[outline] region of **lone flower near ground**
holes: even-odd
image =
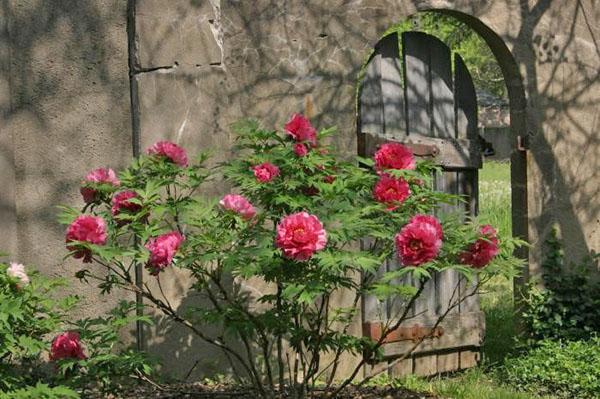
[[[233,194],[227,194],[218,202],[224,209],[232,211],[237,213],[245,219],[249,219],[253,218],[256,214],[256,210],[252,205],[244,196]]]
[[[80,215],[75,219],[67,229],[66,238],[66,242],[67,244],[74,241],[80,241],[98,245],[103,245],[106,243],[107,233],[106,223],[103,218],[97,216],[85,215]],[[92,254],[90,250],[85,248],[81,248],[76,245],[67,245],[67,249],[71,251],[76,251],[74,255],[75,258],[83,258],[83,262],[87,263],[91,262]]]
[[[11,262],[6,272],[8,276],[18,279],[21,282],[17,284],[17,288],[22,288],[22,286],[29,284],[30,280],[25,270],[25,266],[22,264]]]
[[[327,241],[327,235],[320,220],[314,215],[309,214],[306,212],[298,212],[290,215],[284,218],[278,223],[276,231],[276,246],[281,249],[285,257],[299,261],[304,261],[310,259],[314,253],[325,248]]]
[[[118,216],[124,209],[132,213],[138,212],[143,207],[139,204],[128,201],[134,198],[138,198],[137,194],[133,191],[128,190],[117,193],[113,198],[112,203],[111,212],[113,216]]]
[[[188,167],[188,159],[186,151],[181,147],[174,143],[167,141],[159,141],[147,149],[147,154],[151,155],[160,156],[165,158],[171,162],[179,166],[184,167]]]
[[[264,183],[268,182],[272,180],[279,175],[280,171],[278,167],[268,162],[266,162],[259,165],[254,166],[252,169],[256,178],[258,182]]]
[[[439,222],[435,217],[427,215],[415,215],[400,231],[395,237],[395,241],[400,261],[405,266],[417,266],[427,262],[435,258],[438,254],[441,248],[443,235],[442,228]]]
[[[408,198],[411,194],[408,182],[402,178],[395,178],[387,174],[382,174],[379,180],[374,186],[373,195],[376,200],[377,201],[386,205],[388,210],[394,210]]]
[[[84,179],[83,185],[80,189],[80,193],[82,194],[83,198],[86,203],[92,203],[98,201],[98,191],[92,187],[95,184],[105,184],[117,187],[121,184],[113,169],[107,168],[98,168],[88,173]]]
[[[307,118],[300,114],[295,113],[285,125],[284,129],[295,141],[300,142],[308,142],[312,147],[316,147],[317,143],[317,133],[316,129],[312,126],[310,122]]]
[[[414,157],[412,151],[407,147],[401,144],[391,142],[381,145],[377,152],[374,154],[375,168],[379,171],[387,169],[392,169],[403,170],[401,169],[413,170],[416,166]]]
[[[499,252],[499,243],[496,230],[491,225],[485,225],[481,227],[480,232],[483,237],[476,240],[476,242],[471,244],[467,250],[461,254],[459,256],[460,263],[473,266],[477,268],[481,268],[487,265]]]
[[[160,272],[172,263],[173,259],[181,244],[186,239],[179,232],[173,231],[149,239],[145,246],[150,252],[150,256],[146,266],[149,270],[151,275],[157,276]]]
[[[59,335],[52,340],[50,355],[50,360],[55,361],[61,359],[66,359],[70,358],[79,359],[85,359],[86,357],[80,341],[80,336],[78,332],[69,331]]]

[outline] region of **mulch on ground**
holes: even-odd
[[[151,385],[145,385],[139,386],[118,396],[124,399],[140,399],[144,398],[157,399],[249,399],[256,399],[260,396],[256,392],[249,389],[216,385],[206,385],[195,383],[193,384],[178,384],[166,385],[159,388]],[[433,399],[439,398],[430,394],[411,391],[403,388],[383,387],[361,387],[349,386],[336,396],[332,396],[335,389],[314,391],[309,398],[320,399]],[[286,399],[292,397],[288,394],[282,392],[277,399]],[[112,398],[105,396],[88,396],[88,398]]]

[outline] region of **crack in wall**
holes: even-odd
[[[210,5],[213,9],[214,19],[209,20],[210,28],[216,43],[220,50],[220,56],[221,60],[219,64],[215,63],[209,64],[212,66],[217,66],[226,71],[224,60],[224,42],[223,35],[224,37],[221,21],[221,0],[209,0]]]
[[[164,73],[162,74],[170,73],[174,72],[179,66],[179,64],[176,60],[172,65],[160,66],[148,68],[137,67],[130,71],[131,75],[136,75],[155,72],[156,73]]]

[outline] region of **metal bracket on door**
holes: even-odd
[[[434,145],[421,144],[403,143],[406,147],[410,148],[415,156],[424,157],[428,156],[435,157],[441,152],[438,147]]]
[[[520,135],[518,135],[517,138],[517,150],[523,152],[527,151],[526,142],[526,138]]]
[[[383,341],[385,343],[390,343],[408,340],[415,342],[417,342],[425,338],[440,338],[445,332],[443,326],[438,326],[432,329],[431,327],[421,325],[417,323],[413,325],[404,327],[400,327],[388,334]],[[383,323],[379,322],[368,322],[363,324],[363,335],[377,341],[383,336]]]

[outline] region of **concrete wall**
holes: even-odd
[[[78,186],[84,175],[93,168],[104,166],[119,168],[128,162],[132,155],[127,58],[126,3],[120,0],[71,1],[5,0],[0,3],[1,38],[0,45],[2,68],[0,79],[0,102],[2,109],[0,127],[0,251],[10,252],[14,260],[35,266],[50,276],[72,276],[81,262],[65,261],[64,228],[56,222],[57,204],[83,206]],[[111,305],[113,297],[98,297],[96,289],[73,281],[66,291],[79,294],[83,299],[79,315],[92,316]]]
[[[124,0],[68,1],[4,0],[1,11],[9,23],[2,28],[2,74],[0,85],[3,117],[0,141],[0,184],[11,188],[0,191],[0,242],[8,244],[20,260],[36,264],[52,275],[74,270],[72,264],[63,262],[63,229],[54,222],[55,203],[78,203],[77,184],[87,169],[104,165],[120,167],[132,154],[127,76],[130,71],[139,99],[133,108],[140,121],[141,149],[160,138],[177,141],[192,151],[210,147],[216,149],[216,161],[229,156],[230,124],[244,116],[260,117],[268,127],[280,128],[291,113],[311,105],[316,126],[337,125],[340,132],[334,143],[348,155],[356,151],[356,121],[355,98],[358,72],[385,29],[412,13],[432,8],[453,11],[485,36],[501,63],[510,90],[512,134],[525,136],[530,151],[512,153],[516,232],[528,236],[533,246],[529,274],[537,273],[543,239],[553,224],[558,224],[567,240],[567,257],[574,259],[600,246],[599,185],[600,149],[598,132],[600,91],[598,32],[594,24],[600,19],[600,5],[591,0],[490,1],[478,0],[324,0],[304,1],[136,0],[127,15]],[[150,333],[154,349],[166,355],[167,367],[185,374],[198,357],[211,360],[213,352],[199,353],[195,342],[179,329],[166,334],[167,325],[161,324]],[[182,305],[191,299],[181,296],[188,285],[186,275],[172,279],[169,291]],[[127,16],[134,22],[132,71],[127,70]],[[225,189],[217,185],[208,191],[219,194]],[[86,289],[74,284],[73,291]]]

